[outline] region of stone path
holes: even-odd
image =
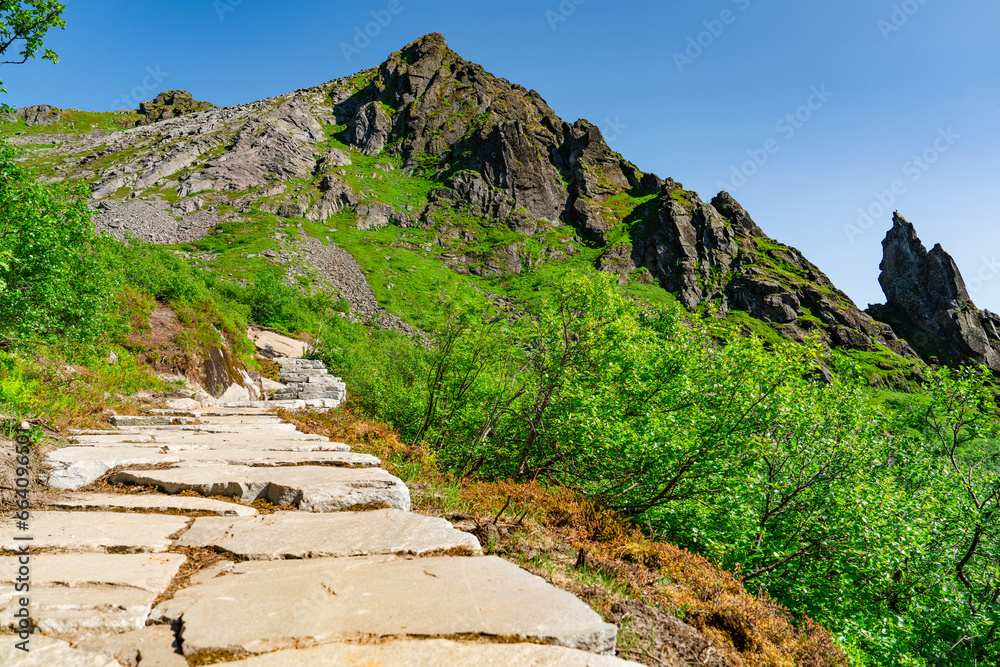
[[[238,402],[228,402],[221,405],[230,408],[261,408],[266,409],[277,407],[293,410],[307,408],[326,410],[338,407],[346,398],[346,385],[341,378],[329,375],[323,361],[298,358],[277,357],[272,360],[279,365],[281,382],[278,389],[271,390],[268,399],[264,401]],[[292,340],[284,337],[273,335],[272,339]]]
[[[21,667],[171,667],[218,662],[248,667],[380,665],[470,665],[607,666],[633,664],[613,658],[617,631],[580,600],[500,558],[484,556],[476,537],[454,529],[448,521],[412,514],[407,486],[380,468],[380,461],[318,436],[303,434],[265,410],[241,408],[186,412],[152,411],[141,418],[117,418],[118,430],[75,432],[70,445],[51,453],[53,492],[45,494],[45,506],[32,509],[29,532],[20,532],[7,516],[0,525],[0,613],[7,628],[0,637],[0,664]],[[30,608],[35,629],[28,654],[15,649],[11,621],[17,601],[15,541],[15,535],[32,537]],[[133,485],[135,494],[78,490],[103,476],[113,484]]]

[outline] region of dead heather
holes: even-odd
[[[766,596],[752,596],[731,573],[725,572],[704,558],[670,544],[654,540],[633,523],[605,509],[572,489],[509,481],[452,480],[436,469],[434,453],[424,446],[407,446],[389,426],[366,418],[357,407],[349,406],[326,413],[281,412],[281,416],[304,432],[320,434],[351,445],[353,450],[379,456],[387,470],[410,484],[416,512],[448,518],[456,527],[476,534],[486,552],[504,557],[587,601],[608,621],[619,626],[619,656],[648,665],[697,665],[747,667],[844,667],[848,661],[827,630],[807,618],[795,619],[789,611]]]

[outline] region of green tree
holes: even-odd
[[[0,65],[23,64],[33,57],[41,50],[43,59],[58,63],[58,55],[50,49],[44,47],[43,39],[51,28],[65,28],[65,22],[61,15],[65,10],[65,4],[53,0],[0,0]],[[0,80],[0,92],[7,92]]]

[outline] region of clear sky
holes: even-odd
[[[1000,193],[1000,4],[993,0],[848,0],[821,3],[796,0],[719,0],[640,2],[633,0],[285,0],[67,0],[67,30],[54,33],[49,41],[63,59],[57,66],[45,61],[1,69],[12,107],[40,103],[94,110],[133,107],[164,89],[186,89],[221,106],[246,102],[317,84],[381,63],[386,55],[427,32],[442,31],[455,51],[498,75],[539,91],[564,119],[586,118],[603,127],[610,145],[643,169],[674,178],[706,199],[728,188],[769,235],[801,250],[861,306],[884,300],[877,282],[882,240],[897,207],[914,225],[928,249],[939,242],[957,259],[978,306],[1000,311],[1000,211],[994,198]]]

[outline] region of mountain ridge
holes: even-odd
[[[376,68],[269,99],[220,109],[190,104],[189,96],[171,91],[188,109],[157,109],[159,122],[137,117],[140,126],[109,134],[86,133],[65,143],[30,150],[26,161],[55,177],[89,182],[98,226],[118,235],[133,234],[157,243],[189,244],[183,251],[239,270],[236,251],[248,262],[266,259],[269,251],[292,258],[283,263],[290,280],[323,282],[295,234],[336,245],[355,234],[355,250],[348,249],[371,280],[376,262],[359,260],[357,248],[371,242],[356,235],[394,228],[406,231],[396,246],[440,262],[459,275],[493,281],[480,287],[491,292],[553,263],[588,265],[618,276],[621,285],[658,285],[691,309],[713,305],[722,315],[747,313],[749,330],[766,329],[797,342],[816,336],[828,346],[871,357],[895,375],[919,377],[917,350],[899,331],[872,316],[886,311],[861,309],[797,249],[772,240],[732,196],[723,191],[707,202],[672,179],[644,172],[608,146],[599,128],[585,120],[562,121],[538,93],[493,75],[450,50],[442,34],[432,33],[408,44]],[[387,282],[374,290],[382,301],[397,284]],[[44,114],[49,132],[58,109]]]

